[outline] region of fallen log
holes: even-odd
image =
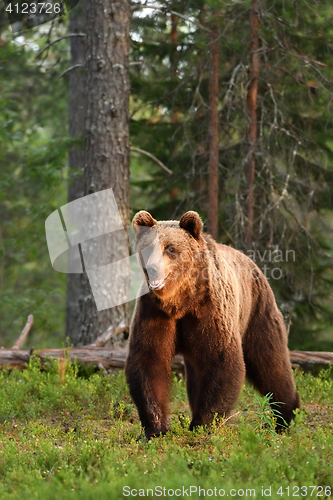
[[[124,370],[128,349],[111,347],[107,348],[103,346],[113,337],[128,330],[123,317],[117,326],[111,326],[100,335],[92,344],[82,347],[76,347],[56,349],[42,349],[34,352],[32,348],[30,351],[20,349],[28,334],[33,324],[33,316],[29,315],[24,329],[12,348],[0,348],[0,367],[25,369],[32,355],[38,357],[43,365],[47,364],[49,358],[56,360],[59,359],[62,361],[67,358],[85,365],[91,365],[106,370]],[[333,363],[333,352],[290,351],[290,359],[293,366],[301,369],[313,371],[314,366],[318,372],[321,368],[327,367]],[[182,355],[176,355],[171,364],[171,368],[178,372],[184,372],[184,361]]]
[[[29,361],[31,356],[39,357],[42,365],[46,365],[49,358],[55,359],[63,359],[67,357],[73,361],[75,360],[84,365],[93,365],[106,370],[121,369],[125,368],[125,363],[127,355],[127,349],[123,349],[118,347],[88,347],[73,347],[69,349],[41,349],[35,352],[12,349],[0,348],[0,366],[8,368],[18,368],[25,369]],[[171,369],[178,371],[184,371],[184,362],[182,356],[177,355],[171,363]]]
[[[90,346],[85,347],[64,349],[42,349],[35,352],[10,348],[10,349],[0,348],[0,366],[10,368],[17,368],[24,369],[29,362],[31,356],[39,357],[43,366],[47,363],[48,358],[59,359],[67,357],[73,361],[76,360],[84,365],[93,365],[108,370],[118,369],[119,370],[124,368],[127,355],[127,349],[121,348],[110,348]],[[333,363],[333,353],[327,352],[290,351],[290,357],[292,364],[307,370],[315,366],[326,367]],[[172,362],[171,367],[174,371],[184,372],[183,356],[177,355]]]
[[[328,368],[333,362],[333,352],[315,351],[302,351],[294,350],[290,352],[290,359],[292,364],[294,368],[299,368],[305,371],[318,372],[323,368]]]

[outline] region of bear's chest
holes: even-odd
[[[200,345],[207,342],[207,334],[211,336],[213,330],[217,335],[220,328],[216,329],[216,319],[209,315],[207,310],[207,314],[198,316],[194,314],[188,314],[176,322],[176,352],[178,353],[185,354],[190,353],[193,349],[197,350]]]

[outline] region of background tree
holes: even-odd
[[[322,347],[332,345],[321,329],[327,329],[331,319],[330,299],[323,298],[331,291],[331,244],[328,236],[331,226],[331,195],[332,157],[329,136],[332,123],[327,110],[332,96],[331,70],[332,48],[328,27],[332,12],[330,2],[323,1],[313,9],[298,2],[290,6],[280,2],[260,2],[260,22],[257,14],[251,17],[251,3],[245,2],[223,3],[218,8],[224,24],[220,31],[219,100],[219,240],[246,250],[246,234],[252,235],[247,240],[253,256],[266,273],[275,291],[279,304],[292,316],[291,345],[307,347],[320,340]],[[132,114],[132,141],[141,143],[164,161],[174,172],[167,185],[159,172],[152,174],[155,182],[133,178],[133,187],[144,189],[148,207],[155,206],[154,214],[163,218],[179,216],[185,209],[196,208],[207,221],[209,193],[207,184],[208,146],[208,123],[210,111],[208,74],[209,48],[204,41],[205,32],[201,24],[203,4],[189,2],[185,5],[166,4],[163,10],[158,8],[145,17],[134,14],[133,24],[134,44],[132,55],[135,61],[143,62],[132,70],[132,102],[138,104]],[[178,55],[180,62],[176,81],[172,77],[166,56],[171,50],[168,34],[171,28],[170,16],[178,9]],[[257,96],[250,111],[256,110],[257,130],[248,122],[250,97],[254,97],[253,81],[257,87]],[[170,118],[175,103],[180,114],[176,125]],[[207,2],[205,6],[208,12],[217,7]],[[246,229],[248,219],[252,220],[250,233]],[[294,255],[293,262],[287,262],[287,255]],[[277,280],[269,274],[276,268]],[[253,215],[249,216],[249,200]],[[258,7],[252,2],[252,12]],[[248,130],[254,132],[252,139]]]
[[[218,234],[218,211],[219,179],[219,122],[218,115],[219,93],[219,55],[220,49],[219,36],[220,30],[216,21],[219,13],[215,9],[212,14],[215,19],[210,25],[210,37],[209,41],[211,54],[209,84],[209,105],[210,109],[209,126],[209,156],[208,179],[208,230],[215,240]]]
[[[245,214],[246,218],[245,237],[245,243],[248,249],[252,247],[252,238],[254,210],[254,194],[255,166],[257,135],[257,99],[258,87],[259,65],[259,0],[251,0],[250,17],[250,70],[247,94],[247,108],[249,120],[248,141],[248,158],[245,164],[246,194],[245,193],[246,201]]]
[[[29,314],[34,312],[35,320],[30,344],[44,346],[63,341],[65,313],[65,275],[52,272],[45,237],[45,219],[54,210],[66,202],[66,192],[63,187],[66,182],[66,160],[69,143],[67,132],[67,92],[65,80],[57,78],[67,65],[63,55],[67,53],[68,40],[61,40],[57,45],[57,52],[50,51],[41,58],[35,58],[41,47],[46,45],[50,26],[45,33],[37,33],[39,29],[25,31],[25,36],[13,34],[8,28],[8,20],[2,9],[0,39],[0,210],[0,345],[11,345],[12,340],[22,329]],[[59,38],[67,32],[61,17],[52,24],[52,37]]]
[[[85,69],[87,74],[86,91],[85,159],[84,172],[84,196],[112,187],[124,228],[129,227],[129,40],[130,6],[129,1],[119,0],[93,0],[87,5],[86,32],[86,48]],[[96,337],[110,326],[124,318],[128,321],[128,307],[124,293],[124,304],[113,308],[98,312],[92,294],[88,278],[84,272],[81,276],[80,319],[80,334],[77,344],[82,345],[92,342]],[[119,260],[128,256],[128,240],[120,235],[113,234],[111,245],[100,250],[103,255],[103,261],[107,262],[108,258]],[[91,246],[91,253],[97,252]]]
[[[84,176],[83,176],[85,161],[83,144],[85,127],[86,111],[86,73],[84,68],[85,58],[85,36],[74,36],[70,38],[70,49],[71,55],[69,68],[76,68],[69,71],[68,76],[68,110],[69,132],[70,137],[77,140],[78,143],[70,149],[68,158],[69,162],[68,189],[68,202],[81,198],[84,194]],[[66,318],[66,335],[75,346],[80,333],[80,314],[79,299],[81,291],[81,278],[80,274],[69,273],[67,277]],[[86,26],[86,0],[81,0],[76,7],[77,0],[72,1],[72,9],[69,15],[69,30],[71,34],[85,34]]]

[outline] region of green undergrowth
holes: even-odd
[[[38,360],[32,359],[27,370],[0,371],[0,499],[95,499],[99,500],[132,497],[198,498],[210,496],[214,498],[229,497],[239,498],[248,497],[288,498],[294,496],[306,498],[333,495],[333,382],[330,371],[323,372],[317,377],[295,372],[296,382],[302,402],[302,406],[288,432],[279,435],[274,432],[274,415],[268,397],[260,398],[249,386],[245,386],[233,416],[226,422],[216,420],[211,428],[188,432],[190,417],[184,380],[173,379],[170,409],[170,430],[167,435],[147,442],[142,436],[137,412],[130,399],[123,371],[113,375],[96,373],[86,377],[79,376],[79,368],[66,361],[51,362],[46,371],[41,371]]]

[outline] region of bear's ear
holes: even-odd
[[[179,222],[179,226],[184,229],[188,231],[194,238],[199,239],[202,232],[203,226],[203,225],[202,221],[198,213],[194,211],[187,211],[181,218]]]
[[[157,221],[153,218],[151,214],[146,211],[140,211],[135,214],[135,215],[132,222],[135,233],[138,234],[146,227],[154,227],[157,223]]]

